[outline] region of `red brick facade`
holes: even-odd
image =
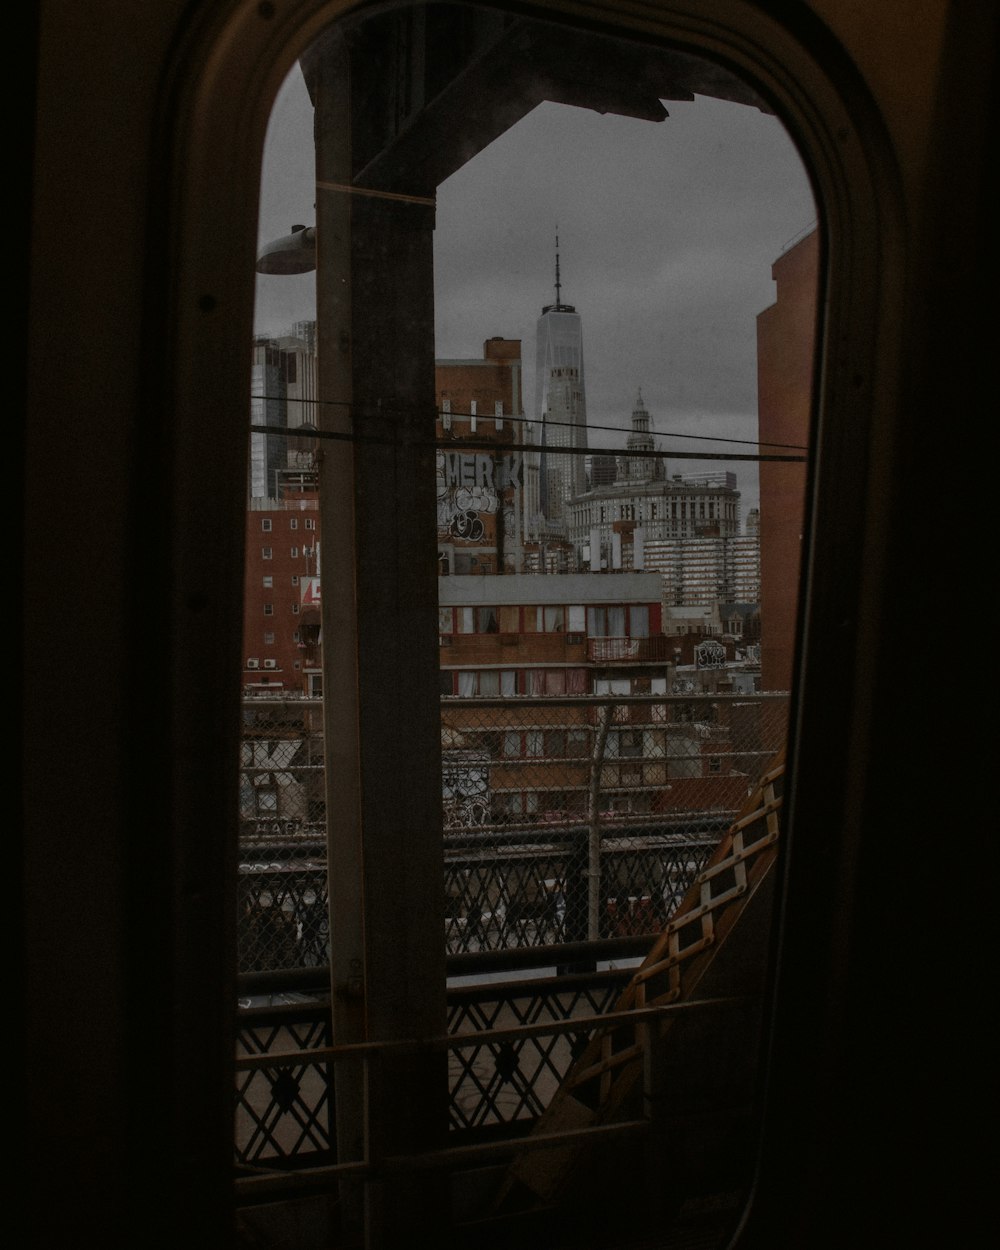
[[[819,257],[818,232],[813,231],[783,254],[771,268],[777,287],[777,301],[757,317],[759,436],[762,454],[773,453],[785,454],[808,445],[811,413]],[[760,462],[761,655],[761,689],[788,690],[792,682],[804,511],[805,463]]]
[[[251,508],[246,515],[246,538],[243,649],[243,685],[254,693],[266,693],[269,689],[298,694],[319,694],[320,650],[320,618],[318,598],[318,501],[315,493],[295,494],[281,501],[267,500],[268,508]]]

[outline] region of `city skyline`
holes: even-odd
[[[534,394],[535,323],[542,307],[554,301],[555,234],[560,238],[562,298],[578,310],[587,340],[587,403],[593,451],[623,448],[635,393],[641,387],[659,449],[753,452],[756,435],[756,317],[775,301],[771,264],[815,223],[815,208],[806,173],[788,133],[775,117],[746,106],[697,96],[693,102],[669,102],[669,117],[657,124],[555,104],[541,105],[438,187],[435,238],[436,357],[477,358],[485,340],[498,335],[521,340],[526,400]],[[260,227],[261,243],[287,232],[293,223],[313,224],[312,109],[297,65],[276,100],[263,167]],[[257,329],[276,336],[312,314],[314,274],[258,278]],[[747,511],[758,503],[756,467],[735,461]],[[671,473],[719,467],[719,461],[677,459]]]

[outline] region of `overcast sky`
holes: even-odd
[[[483,341],[495,335],[522,339],[525,405],[532,401],[536,321],[543,305],[554,301],[555,236],[560,240],[562,301],[574,305],[582,318],[589,424],[627,428],[636,391],[640,387],[661,449],[742,450],[737,444],[704,444],[670,435],[719,435],[752,440],[756,437],[756,316],[776,299],[770,267],[786,247],[815,224],[816,210],[804,167],[780,121],[751,107],[698,96],[693,102],[667,102],[669,118],[655,124],[556,104],[542,104],[438,188],[435,239],[436,354],[440,358],[482,357]],[[264,161],[260,229],[262,242],[287,233],[292,224],[315,224],[311,108],[298,67],[290,75],[274,109]],[[258,277],[257,332],[279,336],[296,320],[314,317],[314,275]],[[748,463],[734,465],[746,508],[756,503],[756,474]],[[593,431],[590,445],[621,446],[621,437]],[[692,472],[707,465],[676,459],[668,472]]]

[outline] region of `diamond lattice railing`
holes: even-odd
[[[443,937],[448,954],[530,947],[659,931],[766,764],[784,742],[788,699],[782,695],[689,695],[490,700],[442,699]],[[241,758],[241,827],[238,914],[240,971],[244,972],[314,966],[328,962],[326,847],[321,700],[270,698],[244,700],[245,733]]]
[[[559,946],[662,932],[707,864],[763,769],[785,742],[786,696],[633,697],[624,699],[442,700],[443,818],[442,935],[448,955],[473,959],[490,984],[452,986],[448,991],[449,1119],[453,1134],[537,1121],[592,1038],[592,1030],[565,1030],[567,1020],[600,1017],[614,1005],[629,970],[579,973],[516,983],[479,965],[493,954],[537,952],[547,966],[557,961]],[[322,799],[322,721],[319,700],[248,700],[241,780],[242,838],[238,883],[240,972],[273,976],[328,964],[325,809]],[[316,1052],[330,1044],[329,1005],[318,1001],[296,1007],[246,1007],[240,1014],[238,1083],[236,1093],[236,1159],[244,1167],[282,1168],[324,1164],[334,1157],[332,1060]],[[278,790],[274,811],[251,817],[248,795],[264,786]]]

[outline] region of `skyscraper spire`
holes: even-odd
[[[561,288],[560,249],[558,230],[557,226],[555,238],[555,302],[544,307],[543,314],[551,312],[564,312],[575,313],[575,307],[563,304],[561,300]]]

